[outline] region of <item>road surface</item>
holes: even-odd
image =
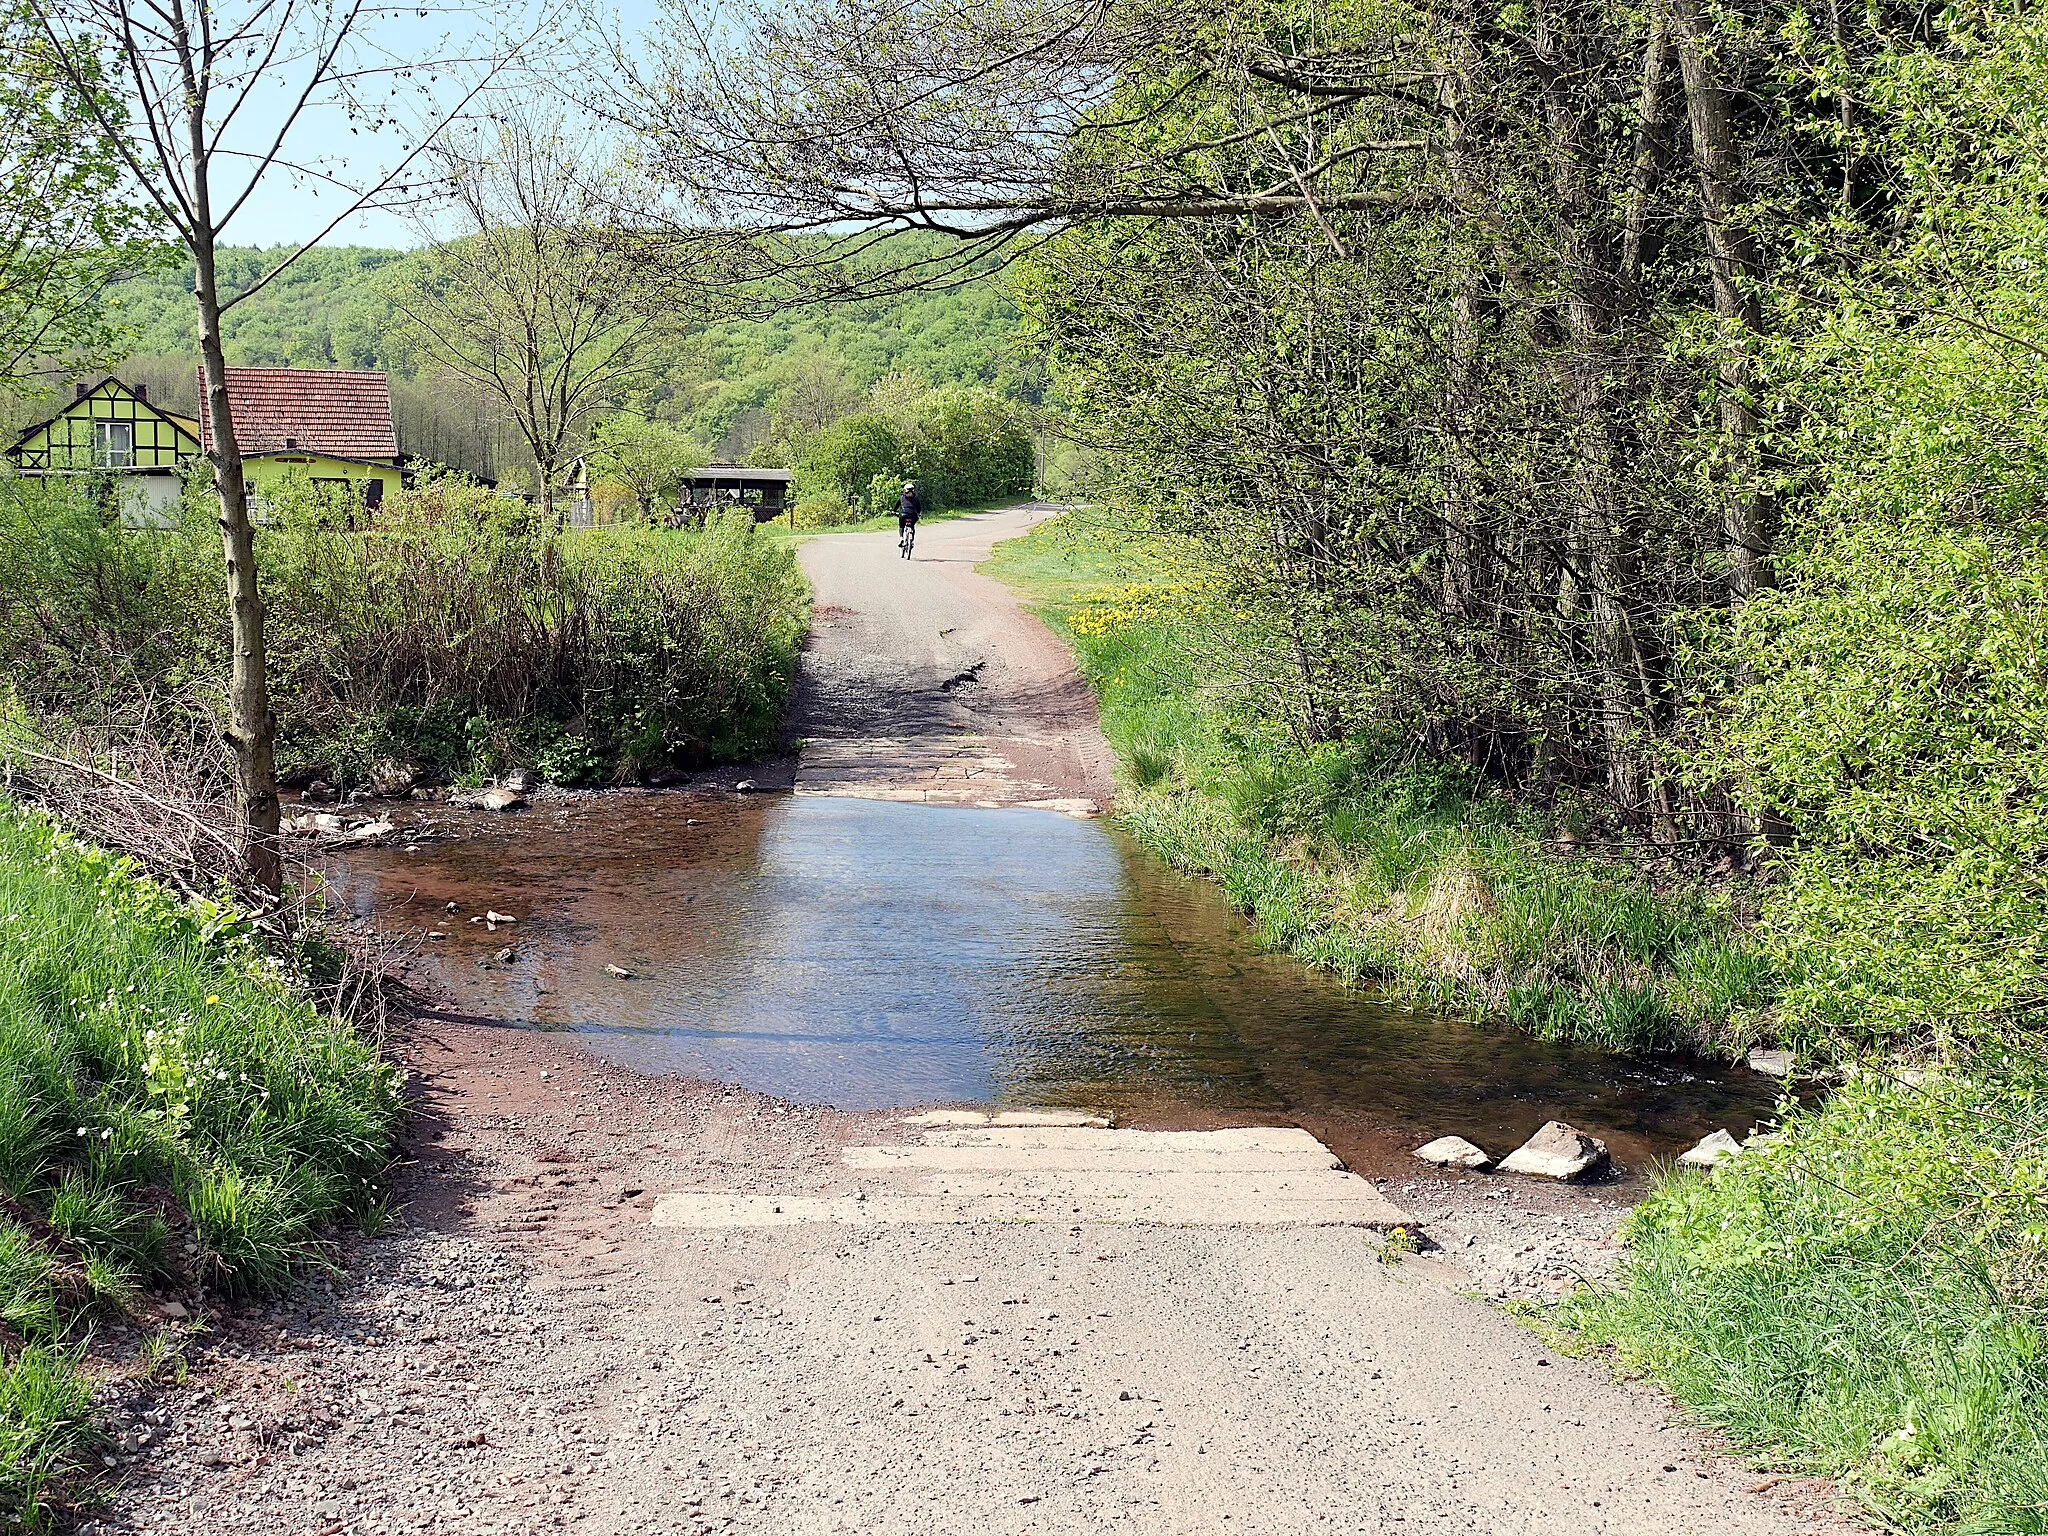
[[[421,1113],[392,1231],[354,1247],[345,1279],[309,1299],[223,1318],[193,1343],[190,1387],[128,1389],[120,1491],[101,1529],[213,1536],[422,1532],[794,1536],[1218,1536],[1386,1536],[1778,1536],[1843,1529],[1816,1485],[1759,1476],[1677,1423],[1661,1397],[1556,1351],[1479,1299],[1449,1254],[1392,1259],[1378,1230],[1396,1218],[1382,1191],[1286,1133],[1135,1141],[1096,1126],[1010,1131],[919,1123],[901,1111],[848,1115],[697,1082],[639,1077],[581,1054],[567,1038],[431,1014],[411,1022],[398,1047],[421,1083]],[[804,547],[820,610],[804,673],[797,788],[968,802],[1101,801],[1107,760],[1087,695],[1051,636],[971,565],[1042,508],[925,526],[917,562],[896,562],[890,535],[824,537]]]

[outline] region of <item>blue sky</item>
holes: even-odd
[[[404,131],[375,135],[364,131],[337,109],[302,116],[289,143],[288,156],[302,165],[318,168],[316,176],[296,175],[275,167],[225,232],[228,244],[265,246],[306,241],[320,232],[353,198],[319,179],[325,175],[355,187],[373,183],[404,155],[416,135]],[[411,14],[381,23],[373,40],[388,53],[411,58],[447,56],[450,24],[462,18],[443,12],[422,19]],[[414,213],[373,208],[349,219],[326,238],[326,243],[411,247],[423,238]],[[607,9],[614,21],[636,34],[645,31],[657,15],[658,0],[612,0]],[[496,26],[516,26],[517,7],[505,7],[474,12],[478,44]],[[413,121],[422,120],[452,87],[418,87],[409,106]],[[567,63],[560,48],[549,46],[538,51],[543,62]],[[281,91],[261,93],[252,108],[268,97],[281,98]],[[455,51],[466,51],[464,40],[456,38]],[[263,120],[252,116],[252,129]]]

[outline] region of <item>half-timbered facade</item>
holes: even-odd
[[[76,397],[55,415],[24,430],[5,453],[12,472],[26,476],[98,477],[108,487],[123,520],[139,526],[163,526],[175,520],[185,470],[201,451],[199,423],[148,402],[146,389],[109,378],[96,385],[80,385]]]

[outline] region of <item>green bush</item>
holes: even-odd
[[[358,783],[391,758],[458,776],[491,772],[574,734],[600,762],[578,761],[578,783],[757,752],[775,737],[808,614],[807,592],[791,551],[740,515],[689,530],[609,529],[556,535],[538,528],[525,504],[445,479],[390,498],[369,530],[342,530],[306,486],[273,492],[257,546],[268,607],[272,690],[282,713],[281,765]],[[0,654],[19,697],[38,711],[87,718],[126,698],[182,698],[201,711],[218,698],[228,670],[228,639],[217,532],[210,527],[200,487],[179,529],[148,533],[115,528],[77,491],[18,480],[0,482]]]
[[[981,505],[1030,490],[1037,462],[1028,423],[1015,402],[991,390],[951,384],[931,389],[918,380],[895,376],[878,385],[875,409],[848,416],[816,434],[797,463],[801,483],[813,496],[863,504],[868,516],[891,511],[905,482],[918,484],[928,511]]]

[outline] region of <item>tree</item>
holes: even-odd
[[[103,298],[110,283],[162,265],[173,249],[157,236],[151,212],[130,197],[116,143],[93,123],[94,108],[117,123],[123,109],[105,79],[103,59],[90,42],[74,43],[69,57],[58,58],[31,10],[13,4],[0,10],[0,117],[9,127],[0,145],[0,382],[57,381],[110,364],[121,339]]]
[[[662,35],[689,43],[657,50],[649,66],[615,43],[593,89],[600,111],[638,134],[652,178],[675,194],[670,216],[690,244],[714,243],[761,279],[774,295],[848,297],[907,284],[960,282],[992,255],[1013,255],[1067,226],[1110,217],[1201,220],[1278,217],[1411,206],[1415,190],[1381,185],[1379,173],[1430,148],[1427,135],[1356,135],[1342,130],[1366,103],[1433,100],[1437,75],[1413,44],[1428,20],[1403,6],[1347,9],[1343,48],[1309,49],[1282,17],[1126,0],[1000,0],[964,7],[947,0],[737,0],[661,0]],[[1191,89],[1235,97],[1241,118],[1220,134],[1179,104]],[[890,230],[933,230],[956,237],[952,248],[889,248]],[[1104,102],[1143,70],[1147,87]]]
[[[648,290],[637,255],[593,186],[614,176],[594,170],[562,123],[512,115],[461,134],[435,152],[461,231],[429,251],[398,305],[431,358],[451,376],[501,406],[510,416],[533,462],[544,525],[555,525],[555,494],[591,416],[655,374],[661,363],[660,345],[673,331],[672,309]]]
[[[705,461],[704,450],[690,436],[670,423],[653,421],[625,412],[601,419],[592,431],[589,461],[593,476],[616,480],[630,489],[640,518],[649,520],[674,501],[693,470]]]
[[[222,316],[269,286],[306,251],[369,204],[408,191],[403,180],[427,144],[468,107],[503,60],[463,67],[439,97],[429,88],[437,67],[426,61],[391,62],[368,34],[368,0],[21,0],[48,45],[46,55],[134,185],[192,258],[201,377],[213,440],[208,453],[218,504],[230,603],[232,654],[226,734],[236,763],[238,842],[247,879],[258,892],[275,896],[284,886],[274,752],[278,726],[269,688],[264,609],[243,459],[226,383]],[[241,285],[224,281],[219,258],[225,231],[279,173],[313,178],[342,190],[341,207],[318,233]],[[359,127],[395,133],[402,142],[382,172],[348,183],[332,168],[293,157],[306,123],[321,114],[343,116]],[[122,87],[118,100],[105,89],[98,60],[111,56]],[[426,101],[425,118],[409,117],[409,103]]]
[[[843,418],[815,436],[797,468],[806,488],[815,492],[836,494],[850,500],[865,494],[878,475],[899,479],[904,455],[902,442],[892,418],[879,412],[860,412]]]

